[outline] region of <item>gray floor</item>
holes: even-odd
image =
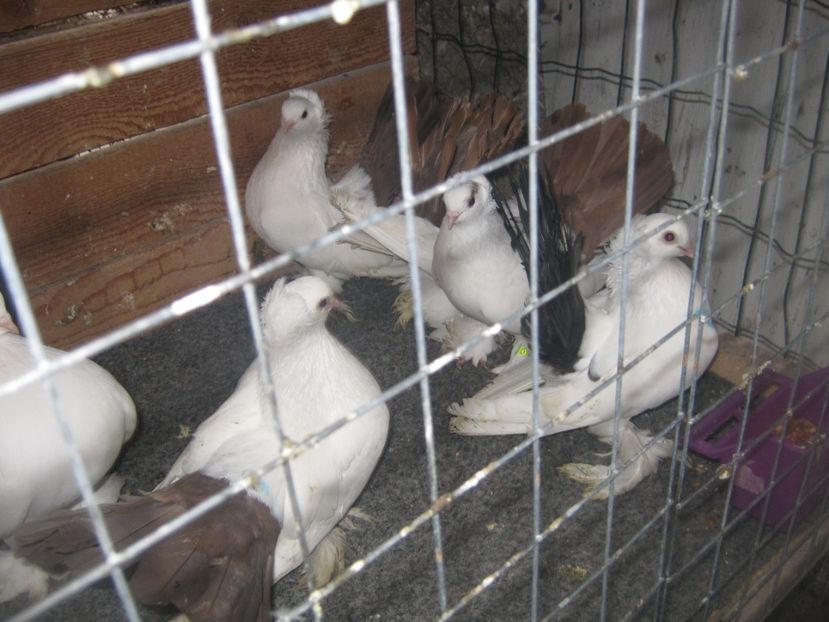
[[[253,355],[241,297],[236,295],[102,355],[98,360],[117,377],[132,394],[141,414],[141,426],[119,464],[131,491],[151,489],[187,442],[186,436],[228,396]],[[568,602],[564,601],[601,567],[605,552],[608,505],[593,500],[545,541],[540,554],[539,612],[568,620],[597,620],[604,599],[609,619],[621,619],[644,598],[641,617],[652,617],[650,593],[657,576],[664,526],[662,517],[650,521],[664,505],[671,469],[666,461],[657,473],[613,505],[612,552],[640,534],[609,572],[606,599],[602,598],[602,579],[589,582]],[[446,569],[446,591],[450,607],[530,541],[532,531],[531,452],[522,453],[440,514]],[[387,449],[358,504],[375,518],[375,523],[351,535],[348,561],[357,560],[391,537],[429,505],[429,489],[419,392],[413,388],[389,404],[393,416]],[[326,620],[424,620],[439,617],[432,532],[428,523],[345,584],[323,603]],[[359,321],[334,320],[330,328],[372,371],[385,388],[415,370],[413,329],[397,330],[391,310],[395,289],[380,281],[358,280],[348,283],[343,296],[351,303]],[[522,441],[520,437],[464,438],[448,434],[446,405],[478,390],[489,378],[487,370],[451,365],[431,378],[439,491],[453,490],[479,469]],[[696,494],[695,501],[678,517],[672,568],[685,564],[715,536],[722,516],[725,483],[704,486],[713,476],[715,464],[694,457],[686,476],[685,495]],[[559,475],[555,467],[571,461],[600,461],[594,454],[607,449],[584,431],[545,438],[541,444],[542,476],[542,522],[545,526],[580,499],[581,486]],[[460,620],[516,620],[529,618],[531,565],[528,555],[458,614]],[[714,600],[715,608],[740,588],[747,569],[741,563],[753,548],[760,524],[747,517],[729,534],[722,549],[716,585],[726,585],[724,598]],[[665,619],[701,618],[698,606],[707,588],[713,561],[711,549],[674,582],[667,595]],[[106,585],[73,598],[46,617],[53,620],[107,620],[124,618],[113,592]],[[275,607],[292,607],[304,598],[297,571],[275,586]],[[655,430],[668,426],[676,412],[675,402],[637,418],[638,425]],[[699,403],[711,403],[729,387],[709,374],[700,382]],[[765,560],[782,539],[776,536],[758,552],[757,561]],[[148,619],[166,619],[170,612],[142,608]],[[430,358],[439,354],[436,344],[430,344]],[[1,618],[22,605],[0,610]]]

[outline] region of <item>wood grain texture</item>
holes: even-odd
[[[104,145],[170,126],[206,113],[206,105],[198,60],[192,59],[112,82],[106,88],[87,90],[0,116],[0,133],[4,138],[4,148],[0,154],[0,179]],[[229,107],[388,59],[385,12],[382,6],[358,12],[349,24],[341,27],[329,21],[226,48],[218,53],[224,104]],[[0,92],[65,73],[102,65],[119,58],[191,39],[194,35],[188,3],[140,12],[0,46]],[[213,31],[219,32],[319,4],[311,0],[215,0],[210,3]],[[414,1],[407,0],[403,8],[406,50],[414,50]]]
[[[0,32],[9,32],[39,25],[56,20],[77,16],[87,12],[101,10],[135,3],[135,0],[3,0],[0,4]]]
[[[727,620],[746,621],[750,620],[775,619],[770,614],[781,601],[829,550],[829,519],[825,518],[811,529],[803,529],[795,533],[785,549],[779,550],[748,577],[749,598],[743,603],[741,590],[737,592],[726,605],[714,611],[708,620],[712,622],[723,622]]]
[[[747,381],[750,375],[758,368],[768,365],[772,370],[790,377],[795,377],[798,373],[797,364],[791,360],[785,359],[771,352],[762,346],[758,346],[757,360],[755,368],[751,368],[751,355],[753,347],[753,343],[751,339],[744,337],[737,337],[720,329],[718,350],[709,368],[714,374],[736,386],[743,386]]]
[[[82,157],[61,162],[0,182],[0,205],[47,344],[64,347],[83,341],[169,302],[177,296],[235,271],[235,262],[209,123],[203,118],[149,134]],[[332,118],[329,169],[334,178],[354,162],[370,130],[376,107],[391,75],[387,65],[383,64],[312,85],[325,101]],[[283,93],[236,107],[227,112],[233,155],[241,201],[248,177],[278,128]]]

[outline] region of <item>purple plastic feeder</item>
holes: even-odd
[[[754,501],[772,485],[772,470],[781,441],[782,448],[775,476],[776,483],[771,491],[765,522],[774,528],[788,529],[792,521],[796,525],[823,499],[826,486],[824,479],[829,469],[829,412],[825,413],[829,380],[829,367],[801,377],[796,386],[792,379],[767,369],[754,380],[753,396],[748,415],[743,444],[743,457],[738,460],[731,503],[741,509],[751,507],[750,514],[759,519],[763,518],[764,500]],[[742,391],[737,391],[692,427],[689,445],[692,450],[708,458],[728,463],[736,451],[747,395]],[[793,387],[796,392],[792,402],[793,412],[785,438],[781,438],[784,421],[782,417],[786,411]],[[800,508],[795,512],[799,494],[803,500]]]

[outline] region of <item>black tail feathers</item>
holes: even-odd
[[[543,169],[538,172],[538,287],[539,297],[557,288],[577,273],[580,265],[581,239],[565,221]],[[572,372],[577,361],[585,328],[585,305],[577,286],[570,286],[539,308],[539,358],[560,374]],[[496,172],[490,179],[498,211],[511,238],[513,247],[521,257],[529,278],[530,254],[529,176],[527,161],[519,160]],[[528,314],[522,320],[522,332],[529,340],[531,336],[531,319]]]

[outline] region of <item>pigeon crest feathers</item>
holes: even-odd
[[[633,280],[647,276],[650,268],[661,261],[682,256],[692,256],[691,237],[686,224],[682,221],[677,221],[672,225],[652,236],[640,244],[633,246],[629,254],[629,279]],[[657,213],[646,216],[635,216],[631,222],[630,243],[675,219],[672,215]],[[607,285],[613,291],[619,291],[622,280],[623,261],[621,255],[610,263],[607,272]],[[622,228],[608,243],[607,248],[610,255],[624,249],[624,230]]]
[[[323,131],[327,132],[330,116],[326,110],[324,103],[317,93],[309,89],[296,89],[289,92],[289,97],[283,102],[281,111],[282,123],[281,130],[294,133],[301,131],[307,131],[314,132]]]
[[[261,309],[264,335],[270,344],[277,344],[298,336],[314,327],[322,328],[330,310],[339,304],[330,286],[319,277],[307,276],[292,281],[282,278],[274,286],[263,301]]]

